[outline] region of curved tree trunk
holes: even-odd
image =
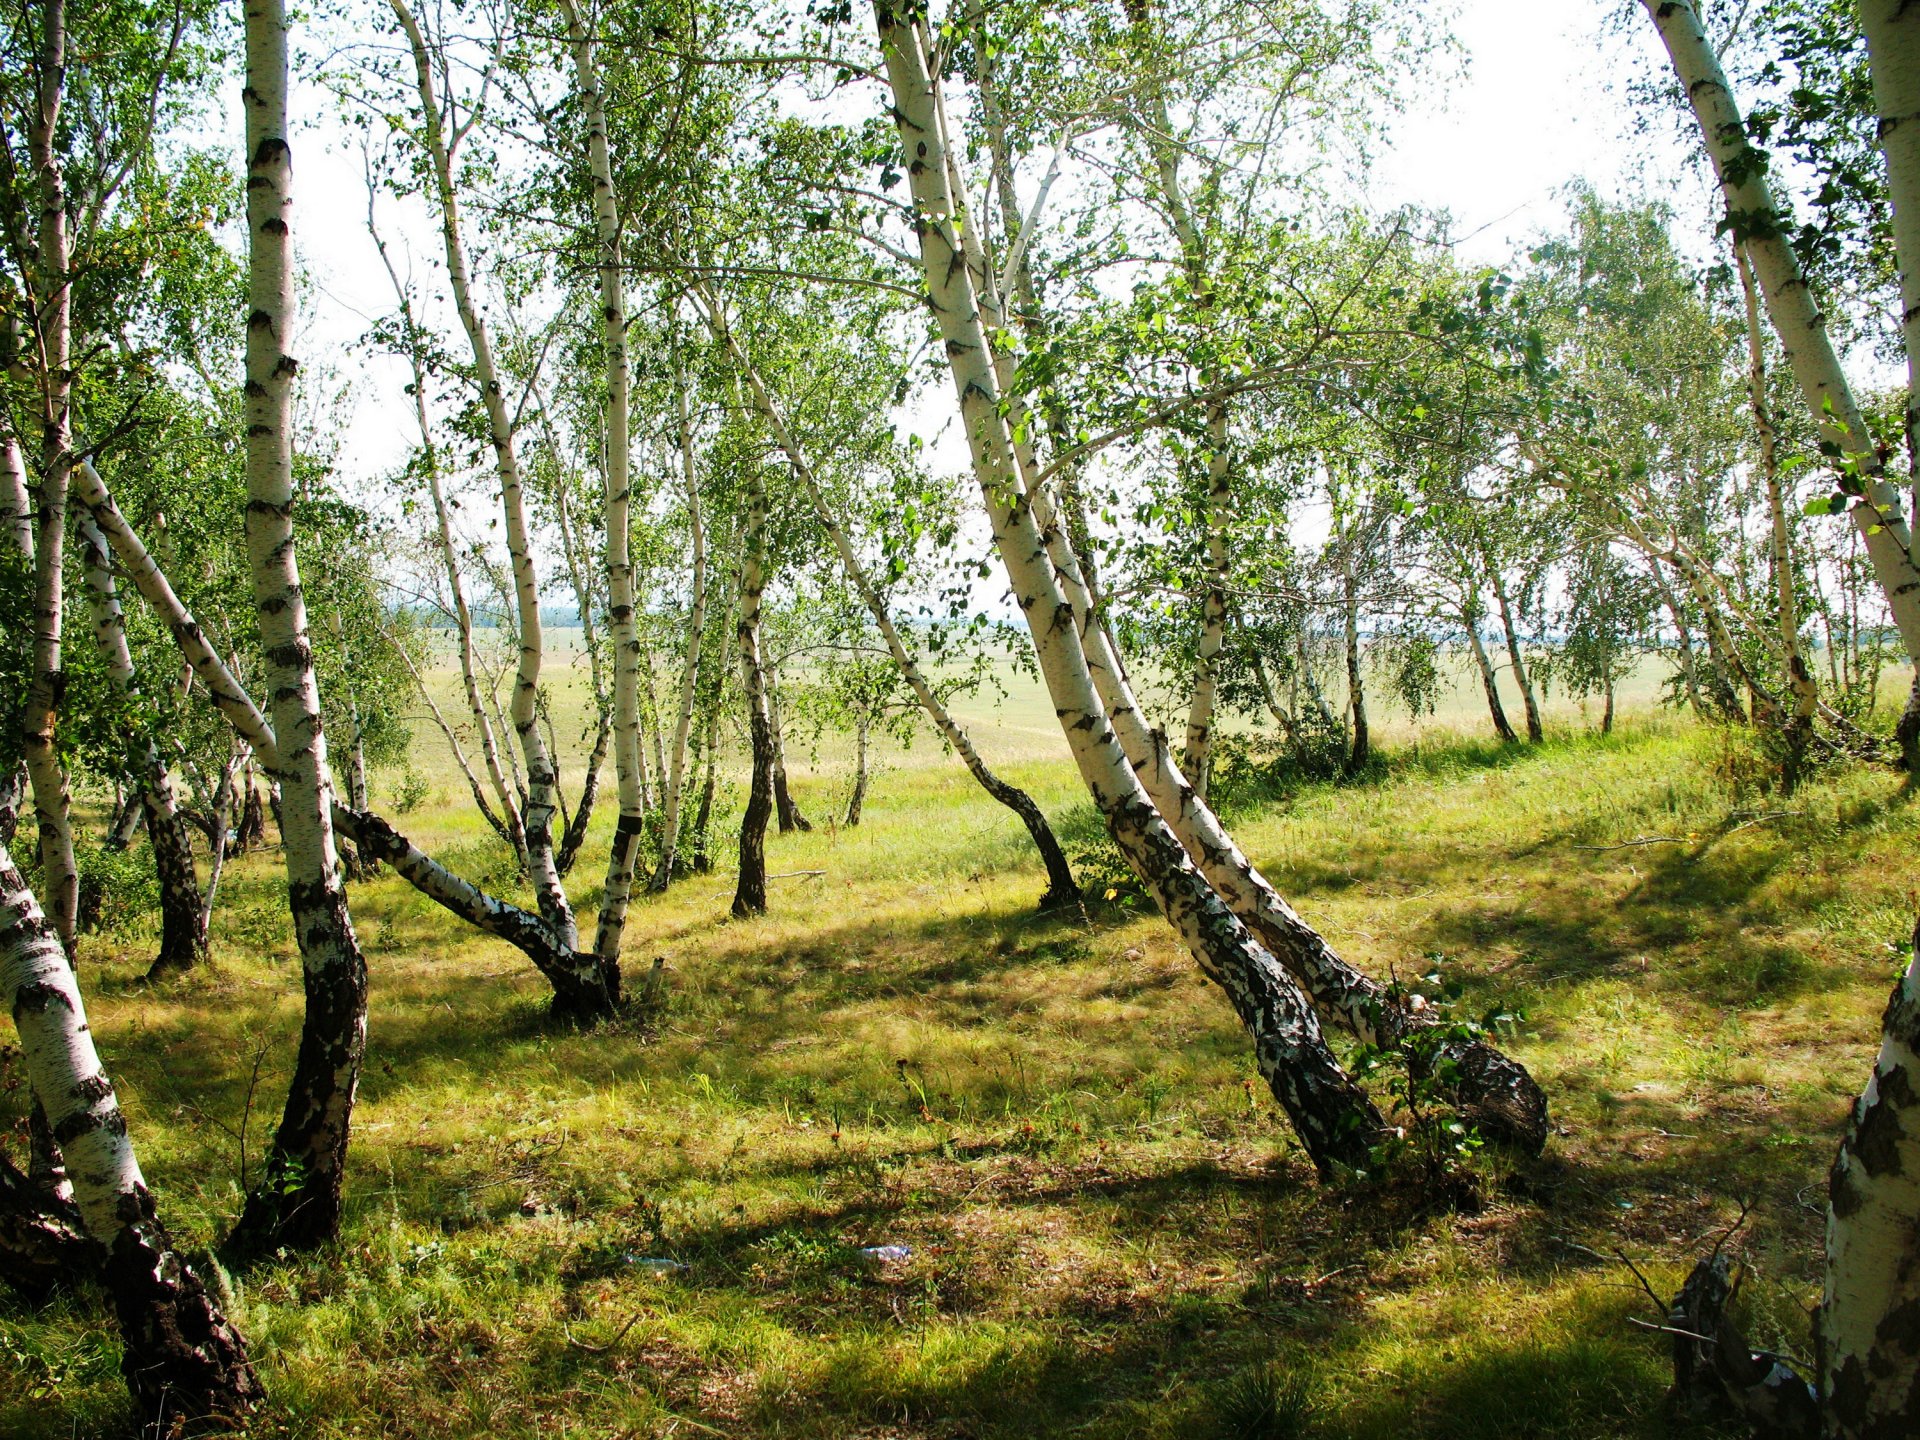
[[[927,223],[920,236],[928,292],[939,317],[997,544],[1010,575],[1028,574],[1042,587],[1031,601],[1015,583],[1046,675],[1050,645],[1063,643],[1061,684],[1072,686],[1074,655],[1096,689],[1094,710],[1084,712],[1054,695],[1069,742],[1097,747],[1077,756],[1097,803],[1125,792],[1094,781],[1087,768],[1105,764],[1097,748],[1118,741],[1129,778],[1119,786],[1143,785],[1159,815],[1204,877],[1200,887],[1260,936],[1296,979],[1307,986],[1316,1006],[1371,1042],[1396,1046],[1432,1022],[1395,1004],[1385,989],[1341,960],[1261,877],[1181,774],[1161,734],[1147,725],[1093,611],[1080,568],[1044,489],[1020,486],[1021,469],[1032,462],[1013,438],[1028,418],[1013,382],[1011,355],[988,341],[988,329],[1001,330],[992,274],[969,240],[975,230]],[[926,41],[881,2],[876,7],[896,103],[895,113],[922,215],[958,220],[958,158],[944,143],[937,84],[925,72]],[[1489,1045],[1448,1046],[1464,1111],[1489,1135],[1538,1152],[1548,1135],[1545,1097],[1524,1069]],[[1185,929],[1196,913],[1163,897],[1163,908],[1216,979],[1241,973],[1244,955],[1231,958],[1234,930]],[[1276,1010],[1265,1023],[1276,1026],[1307,1075],[1319,1071],[1319,1030],[1294,1031]],[[1262,1069],[1299,1127],[1301,1122],[1264,1059]],[[1317,1088],[1316,1103],[1333,1103],[1334,1090]],[[897,65],[917,70],[903,85]],[[930,106],[925,122],[908,118]],[[1207,948],[1226,942],[1227,954]]]
[[[555,865],[553,823],[559,808],[555,771],[538,725],[537,702],[544,653],[537,578],[531,552],[513,418],[495,364],[491,332],[473,297],[466,251],[461,237],[452,156],[435,87],[433,61],[426,39],[406,0],[389,0],[406,33],[413,60],[422,129],[421,140],[432,168],[448,275],[456,309],[469,342],[500,484],[518,633],[518,659],[509,711],[524,760],[527,798],[523,813],[529,872],[540,913],[571,948],[577,941],[576,922]]]
[[[1314,1014],[1288,976],[1204,881],[1139,784],[1113,733],[1083,650],[1089,632],[1059,588],[1019,465],[974,281],[973,257],[963,248],[960,209],[948,174],[957,164],[944,135],[923,32],[881,0],[874,11],[918,212],[923,275],[944,340],[975,469],[1004,568],[1028,623],[1054,705],[1082,776],[1120,851],[1153,894],[1206,973],[1224,988],[1254,1040],[1260,1069],[1316,1165],[1324,1174],[1345,1165],[1364,1165],[1381,1130],[1377,1111],[1341,1070],[1322,1038]]]
[[[291,154],[287,139],[287,26],[283,0],[248,0],[246,7],[246,134],[248,155],[249,313],[246,352],[246,530],[256,614],[278,750],[270,775],[281,787],[280,823],[293,928],[302,962],[305,1013],[289,1095],[261,1175],[227,1243],[241,1257],[320,1246],[338,1237],[350,1123],[365,1046],[367,977],[338,868],[332,824],[333,791],[295,547],[292,406],[295,363],[283,348],[292,331]]]
[[[265,1397],[241,1337],[198,1276],[172,1246],[141,1173],[112,1084],[100,1063],[72,967],[9,854],[0,846],[0,992],[17,1026],[28,1078],[62,1144],[73,1184],[74,1204],[90,1241],[105,1251],[103,1278],[115,1308],[123,1345],[122,1365],[141,1423],[159,1426],[239,1418],[257,1409]]]
[[[748,504],[736,634],[742,668],[752,759],[751,780],[739,838],[739,874],[731,913],[741,918],[764,913],[767,907],[765,835],[773,807],[774,741],[761,648],[760,621],[762,595],[766,578],[767,500],[764,482],[757,467],[749,462],[746,478]]]
[[[1733,238],[1744,246],[1764,295],[1768,315],[1823,442],[1859,476],[1840,470],[1838,483],[1852,498],[1848,508],[1910,659],[1920,661],[1920,568],[1916,568],[1908,522],[1831,343],[1824,316],[1800,268],[1769,184],[1767,158],[1750,143],[1744,119],[1691,0],[1643,0],[1695,115],[1733,224]],[[1914,128],[1911,109],[1888,113],[1907,120],[1888,135],[1888,161],[1903,157],[1893,177],[1897,232],[1910,353],[1914,336],[1912,307],[1920,301],[1920,218],[1914,215]],[[1914,23],[1909,6],[1879,0],[1862,8],[1863,17],[1881,38],[1873,79],[1881,104],[1913,91],[1911,35]]]
[[[1518,738],[1508,718],[1498,691],[1497,675],[1479,631],[1478,592],[1470,600],[1465,619],[1465,628],[1487,702],[1491,719],[1498,737],[1503,744],[1517,743]]]
[[[1538,703],[1527,667],[1507,588],[1498,566],[1490,554],[1487,558],[1487,567],[1515,681],[1521,693],[1529,742],[1537,744],[1543,740],[1543,729]]]
[[[593,1020],[614,1013],[620,997],[618,968],[603,966],[596,956],[579,951],[544,919],[482,892],[423,853],[376,815],[357,815],[335,803],[331,821],[373,861],[388,861],[402,878],[455,915],[520,949],[553,984],[555,1016],[570,1020]],[[275,731],[207,641],[202,630],[126,521],[92,467],[84,463],[76,472],[78,499],[87,504],[133,582],[171,632],[180,651],[212,701],[243,742],[271,769],[280,765]]]
[[[844,573],[873,618],[896,665],[936,729],[959,756],[971,775],[992,798],[1014,812],[1027,830],[1048,874],[1048,886],[1039,904],[1042,910],[1079,903],[1080,891],[1071,868],[1043,811],[1027,792],[999,777],[983,760],[970,737],[941,700],[891,616],[890,610],[830,502],[775,396],[730,329],[715,297],[702,291],[707,321],[744,376],[757,408],[807,492],[817,520],[833,543]]]
[[[149,980],[190,970],[208,959],[208,938],[203,922],[200,890],[187,825],[177,803],[172,775],[156,743],[148,736],[129,736],[129,753],[139,758],[139,806],[145,817],[160,889],[161,931],[160,949],[148,972]],[[90,599],[93,629],[110,678],[121,697],[130,704],[138,700],[138,687],[106,541],[91,516],[81,511],[76,526],[81,543],[84,578]]]

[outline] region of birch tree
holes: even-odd
[[[248,1357],[245,1342],[193,1268],[175,1250],[142,1175],[114,1089],[99,1059],[73,970],[60,942],[4,846],[0,846],[0,990],[18,1031],[30,1081],[62,1146],[76,1206],[89,1239],[105,1253],[103,1276],[115,1310],[123,1345],[122,1366],[142,1425],[238,1421],[259,1407],[265,1395]]]

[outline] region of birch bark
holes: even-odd
[[[37,267],[36,323],[40,353],[41,476],[36,513],[33,664],[22,716],[22,750],[34,804],[41,871],[49,918],[70,956],[76,949],[78,912],[78,872],[74,852],[68,779],[57,755],[56,735],[65,686],[63,662],[63,595],[67,494],[73,461],[69,201],[56,136],[62,123],[67,57],[65,0],[49,0],[41,14],[41,44],[35,71],[35,109],[27,140],[39,207],[34,260]]]
[[[1764,295],[1768,314],[1824,444],[1842,463],[1840,483],[1851,497],[1847,511],[1861,537],[1910,659],[1920,660],[1920,569],[1916,569],[1911,534],[1898,494],[1885,478],[1885,459],[1877,450],[1834,350],[1821,312],[1784,232],[1785,213],[1775,203],[1764,156],[1749,143],[1744,120],[1692,0],[1642,0],[1670,56],[1698,123],[1735,228],[1735,239],[1743,243]],[[1910,354],[1915,299],[1914,248],[1900,246]],[[1906,6],[1884,3],[1863,9],[1863,18],[1898,15]],[[1893,154],[1908,155],[1914,137],[1901,138],[1895,125]],[[1909,13],[1895,25],[1909,48],[1914,21]],[[1905,190],[1912,201],[1915,175],[1903,164]],[[1893,82],[1898,90],[1911,83],[1912,64]],[[1909,203],[1906,227],[1911,240],[1916,219]],[[1875,73],[1876,87],[1882,86],[1884,63]]]
[[[287,23],[284,0],[248,0],[245,7],[248,277],[245,403],[247,488],[246,537],[264,670],[278,746],[271,776],[281,787],[279,816],[293,925],[302,963],[305,1011],[293,1079],[260,1182],[249,1198],[227,1244],[235,1255],[250,1256],[328,1244],[339,1232],[351,1115],[365,1046],[367,974],[348,911],[332,827],[333,791],[295,547],[292,400],[296,363],[285,348],[293,328],[291,152],[287,136]]]
[[[691,546],[690,607],[671,747],[660,780],[663,788],[660,862],[649,888],[662,893],[671,885],[681,837],[687,763],[696,703],[707,606],[707,551],[685,369],[676,348],[674,381],[678,446],[689,521]]]
[[[1014,584],[1048,675],[1036,605],[1062,604],[1044,628],[1049,642],[1067,637],[1065,684],[1071,686],[1074,655],[1095,688],[1093,712],[1078,710],[1054,698],[1070,744],[1101,728],[1121,748],[1133,785],[1143,785],[1161,824],[1168,825],[1214,895],[1259,936],[1295,979],[1306,985],[1320,1013],[1334,1017],[1370,1043],[1397,1046],[1430,1021],[1396,1004],[1384,988],[1342,961],[1253,867],[1176,766],[1164,735],[1147,725],[1092,605],[1082,570],[1044,487],[1021,484],[1021,471],[1033,458],[1012,436],[1031,421],[1013,383],[1013,356],[988,338],[1004,329],[992,271],[978,250],[977,227],[963,222],[959,158],[945,142],[939,90],[923,69],[931,47],[908,22],[895,23],[885,2],[876,5],[900,129],[920,218],[923,264],[974,449],[975,469],[996,528],[996,543],[1011,577],[1019,565],[1038,564],[1049,588],[1030,602]],[[1524,1069],[1488,1044],[1451,1047],[1463,1110],[1487,1135],[1538,1152],[1548,1129],[1545,1097]],[[902,80],[892,72],[896,60],[919,69],[904,84],[925,87],[925,122],[903,119]],[[888,34],[914,36],[910,54],[888,43]],[[1309,1052],[1321,1043],[1316,1022],[1304,1060],[1309,1071],[1318,1063]],[[1200,958],[1209,933],[1198,933],[1189,945]],[[1166,914],[1192,916],[1162,901]],[[1230,982],[1209,970],[1241,1002]],[[1098,803],[1101,793],[1082,764]],[[1288,1105],[1298,1130],[1302,1116]]]
[[[619,971],[578,950],[542,918],[487,894],[434,861],[378,816],[355,813],[335,803],[332,823],[359,846],[368,860],[389,862],[403,879],[455,915],[522,950],[554,986],[554,1015],[569,1020],[594,1020],[613,1013],[619,1001]],[[280,764],[275,730],[207,640],[201,628],[119,510],[91,465],[83,464],[76,472],[76,497],[89,508],[132,581],[170,631],[185,660],[231,728],[271,772]]]
[[[98,1056],[72,967],[10,855],[0,845],[0,992],[15,1022],[28,1077],[65,1155],[77,1208],[88,1237],[106,1251],[105,1276],[123,1340],[122,1367],[142,1422],[197,1422],[216,1417],[236,1419],[256,1409],[265,1398],[241,1337],[192,1268],[174,1250],[140,1170],[115,1093]]]
[[[629,907],[637,857],[645,826],[639,712],[640,645],[637,633],[630,532],[631,480],[630,445],[631,387],[622,250],[622,223],[613,179],[607,120],[593,42],[576,0],[562,0],[577,84],[584,103],[597,249],[596,268],[601,304],[602,340],[606,377],[605,434],[605,530],[609,617],[614,659],[614,750],[619,812],[611,847],[593,949],[603,960],[617,961]]]
[[[185,818],[180,812],[170,769],[150,735],[129,736],[131,749],[139,755],[139,804],[144,813],[160,889],[161,928],[160,951],[149,969],[148,979],[189,970],[207,959],[207,937],[197,875]],[[106,541],[89,515],[80,510],[76,524],[94,634],[112,682],[126,704],[138,704],[138,685]]]
[[[703,293],[704,315],[717,340],[727,348],[772,436],[807,492],[815,517],[833,545],[843,572],[874,620],[894,662],[931,722],[985,791],[1021,819],[1041,857],[1048,876],[1048,887],[1039,904],[1042,910],[1078,903],[1080,895],[1072,870],[1043,811],[1027,792],[996,775],[981,757],[970,736],[942,702],[892,618],[890,611],[843,525],[839,522],[817,475],[765,379],[732,332],[714,296]],[[857,793],[864,795],[864,782]]]
[[[529,873],[541,915],[571,949],[577,942],[576,922],[556,868],[552,826],[559,807],[554,767],[538,725],[537,700],[544,652],[538,582],[530,548],[514,425],[495,362],[491,332],[473,297],[453,178],[451,150],[435,85],[433,59],[426,37],[406,0],[388,0],[404,30],[412,56],[421,111],[422,141],[431,165],[448,274],[457,313],[468,338],[499,479],[518,631],[518,660],[509,711],[525,765],[527,800],[523,813]]]
[[[1202,878],[1147,797],[1122,751],[1088,669],[1086,628],[1058,585],[1030,492],[1024,492],[970,257],[961,244],[961,209],[948,175],[957,164],[940,126],[937,90],[920,24],[881,0],[874,12],[916,209],[925,283],[946,347],[975,471],[1002,561],[1027,621],[1060,722],[1084,780],[1120,851],[1150,889],[1205,971],[1226,991],[1254,1039],[1260,1069],[1321,1173],[1366,1162],[1381,1123],[1371,1104],[1342,1072],[1320,1034],[1316,1016],[1283,970]]]

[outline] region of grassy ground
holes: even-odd
[[[1817,1289],[1821,1183],[1913,913],[1915,815],[1894,777],[1858,768],[1824,774],[1788,803],[1760,791],[1754,762],[1723,734],[1640,712],[1610,739],[1579,734],[1564,710],[1546,746],[1502,749],[1435,730],[1406,735],[1365,782],[1228,806],[1242,841],[1310,920],[1371,971],[1455,976],[1470,1007],[1524,1010],[1514,1047],[1549,1091],[1558,1134],[1538,1164],[1481,1158],[1487,1202],[1477,1214],[1426,1213],[1403,1198],[1320,1189],[1252,1075],[1245,1038],[1156,917],[1108,907],[1066,920],[1031,913],[1042,881],[1012,824],[924,741],[878,777],[865,825],[772,841],[775,882],[771,917],[728,923],[724,868],[636,910],[627,969],[667,957],[671,1004],[661,1024],[562,1034],[542,1024],[543,982],[513,951],[465,933],[391,877],[354,888],[353,909],[374,977],[371,1035],[343,1246],[236,1277],[237,1309],[277,1405],[258,1433],[306,1436],[1439,1437],[1611,1437],[1702,1433],[1664,1415],[1662,1346],[1628,1322],[1651,1308],[1613,1252],[1629,1253],[1662,1292],[1749,1206],[1733,1246],[1750,1264],[1757,1339],[1800,1352]],[[137,983],[150,939],[129,931],[93,939],[83,970],[94,1021],[164,1212],[187,1245],[206,1246],[231,1219],[277,1109],[298,1018],[298,985],[273,854],[238,865],[218,919],[218,972],[152,990]],[[35,1312],[0,1297],[0,1435],[110,1434],[126,1420],[111,1326],[90,1294]],[[982,702],[983,742],[1086,843],[1095,828],[1029,694],[997,714]],[[433,769],[437,799],[408,819],[465,869],[509,884],[505,859]],[[836,761],[798,785],[818,821],[844,792]],[[878,1243],[912,1247],[905,1262],[874,1263],[857,1252]],[[571,882],[583,905],[598,899],[591,861]]]

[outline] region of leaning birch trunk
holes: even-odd
[[[784,735],[784,719],[780,705],[778,670],[772,666],[767,666],[767,691],[772,749],[772,780],[778,833],[810,832],[812,827],[792,797],[785,760]]]
[[[520,949],[554,986],[553,1014],[565,1020],[594,1020],[614,1013],[619,999],[619,974],[589,953],[581,953],[543,918],[493,897],[441,866],[375,814],[356,814],[335,803],[332,824],[356,843],[367,860],[388,862],[403,879],[454,915]],[[278,742],[273,728],[206,639],[199,624],[183,604],[90,465],[83,463],[76,472],[76,495],[90,510],[133,582],[169,630],[189,667],[231,728],[271,772],[279,768]]]
[[[1509,720],[1499,694],[1496,672],[1480,632],[1481,611],[1478,593],[1473,591],[1463,609],[1463,622],[1488,706],[1491,720],[1500,741],[1504,744],[1515,744],[1518,738]]]
[[[527,799],[523,814],[529,873],[540,913],[570,947],[577,943],[576,922],[556,868],[552,827],[558,808],[557,783],[552,761],[540,732],[536,707],[544,652],[537,579],[531,553],[513,419],[496,367],[490,331],[474,300],[460,224],[450,149],[435,88],[432,58],[425,37],[406,0],[389,0],[405,31],[412,56],[426,149],[433,174],[446,262],[456,310],[469,341],[498,476],[512,577],[518,635],[518,660],[509,712],[525,763]]]
[[[1047,629],[1051,636],[1070,615],[1077,651],[1097,690],[1097,701],[1133,775],[1212,890],[1308,991],[1318,1011],[1346,1026],[1366,1043],[1400,1046],[1433,1022],[1398,1003],[1389,991],[1341,960],[1255,869],[1177,768],[1163,734],[1147,726],[1104,628],[1099,623],[1079,565],[1044,487],[1029,486],[1023,494],[1032,509],[990,496],[989,516],[1010,526],[1030,522],[1034,532],[1032,562],[1049,562],[1052,583],[1065,609]],[[974,327],[964,340],[947,330],[949,356],[963,405],[980,402],[977,380],[961,381],[960,357],[975,354],[993,382],[994,414],[1016,427],[1027,417],[1013,384],[1013,356],[987,342],[988,329],[1001,330],[992,272],[975,247],[973,226],[956,226],[958,234],[938,234],[941,250],[928,246],[925,216],[957,217],[959,160],[941,138],[939,89],[929,80],[930,125],[923,131],[900,124],[918,197],[925,180],[911,166],[923,132],[938,142],[944,189],[933,206],[921,200],[923,259],[935,308],[948,329],[949,289],[962,281],[951,272],[936,284],[935,263],[965,274],[967,310],[958,323]],[[1457,1093],[1467,1117],[1489,1136],[1536,1152],[1544,1146],[1548,1130],[1545,1097],[1525,1069],[1488,1044],[1454,1042],[1442,1051],[1453,1063]],[[1006,474],[1016,476],[1032,459],[1004,425]],[[1070,743],[1082,738],[1064,717],[1069,712],[1055,697]],[[976,472],[985,485],[988,475],[976,457]]]
[[[151,736],[128,737],[139,758],[139,805],[144,812],[160,890],[161,928],[160,949],[149,970],[148,979],[189,971],[207,959],[208,937],[204,924],[200,889],[185,818],[180,811],[170,770]],[[80,510],[76,526],[81,544],[83,569],[96,641],[115,689],[129,706],[138,701],[137,681],[106,541],[91,516]]]
[[[351,1116],[366,1040],[367,977],[337,863],[332,823],[333,791],[295,547],[292,407],[295,361],[284,349],[293,328],[290,149],[287,138],[287,24],[283,0],[249,0],[245,8],[249,266],[245,388],[247,509],[246,532],[258,629],[278,751],[270,774],[280,787],[279,818],[293,927],[301,958],[306,1009],[287,1102],[261,1175],[228,1242],[235,1255],[251,1256],[330,1243],[339,1233]]]
[[[619,808],[595,935],[594,952],[610,964],[618,961],[645,824],[639,720],[639,647],[631,551],[630,376],[620,217],[614,188],[606,113],[592,41],[575,0],[562,0],[577,84],[584,102],[597,248],[596,268],[601,301],[602,339],[606,377],[605,424],[605,536],[608,591],[608,621],[612,636],[614,667],[613,743]]]
[[[761,606],[766,574],[767,536],[767,500],[764,479],[757,465],[750,461],[746,473],[747,497],[746,533],[740,585],[740,605],[736,629],[752,755],[751,780],[739,838],[739,871],[732,915],[742,918],[765,913],[767,906],[765,835],[773,804],[773,738],[761,641]]]
[[[65,0],[52,0],[44,7],[34,112],[29,128],[28,149],[36,180],[39,209],[34,281],[38,284],[36,327],[41,356],[41,466],[34,554],[34,635],[31,674],[21,718],[22,755],[30,782],[38,835],[38,853],[50,920],[70,956],[76,951],[79,877],[74,851],[68,778],[57,754],[56,734],[65,682],[63,667],[64,548],[68,490],[73,463],[69,201],[57,141],[65,92],[67,34]]]
[[[497,815],[477,785],[463,756],[459,762],[469,778],[477,805],[490,824],[509,841],[522,868],[527,864],[526,842],[519,804],[502,768],[496,734],[481,694],[473,641],[473,619],[458,561],[427,400],[428,374],[409,290],[392,261],[383,238],[373,219],[374,189],[370,184],[367,226],[396,296],[404,329],[411,373],[416,423],[420,434],[421,460],[435,514],[437,546],[446,580],[456,628],[456,644],[465,695],[485,769],[500,809]],[[439,711],[418,672],[414,676],[422,694],[438,719]],[[450,728],[441,724],[457,753],[459,746]]]
[[[113,1088],[99,1060],[75,976],[58,940],[5,848],[0,846],[0,994],[14,1019],[30,1083],[64,1149],[78,1211],[88,1237],[106,1251],[104,1279],[115,1309],[123,1344],[122,1365],[141,1423],[170,1431],[175,1423],[238,1418],[256,1409],[265,1398],[241,1337],[195,1272],[174,1249],[145,1183]]]
[[[938,99],[921,30],[881,0],[874,10],[916,208],[925,284],[942,332],[975,470],[1001,559],[1029,627],[1055,708],[1085,783],[1119,848],[1209,976],[1224,988],[1254,1040],[1260,1071],[1287,1112],[1313,1163],[1323,1173],[1367,1164],[1382,1123],[1370,1102],[1342,1071],[1321,1036],[1315,1015],[1290,978],[1202,878],[1143,790],[1118,744],[1090,674],[1083,645],[1087,630],[1058,586],[1029,496],[1021,490],[1014,448],[968,259],[958,237],[960,209],[947,177],[952,158],[940,128]]]
[[[687,763],[695,711],[707,604],[707,563],[705,525],[701,505],[684,366],[676,349],[674,380],[678,445],[687,504],[691,544],[690,607],[671,748],[660,780],[662,785],[662,816],[659,863],[649,889],[662,893],[671,885],[681,837]]]
[[[1839,487],[1851,497],[1849,509],[1910,659],[1920,661],[1920,569],[1916,569],[1909,524],[1831,342],[1824,318],[1790,244],[1767,175],[1767,158],[1750,143],[1743,117],[1691,0],[1642,0],[1664,43],[1698,122],[1734,227],[1733,238],[1745,247],[1764,296],[1769,317],[1824,445],[1838,460]],[[1882,56],[1874,77],[1884,97],[1913,93],[1912,63],[1888,73],[1899,56],[1911,57],[1914,19],[1906,6],[1882,0],[1862,11],[1882,34]],[[1902,269],[1910,354],[1916,301],[1915,204],[1909,203],[1896,238]],[[1904,162],[1896,179],[1895,208],[1915,200],[1913,170]],[[1896,125],[1889,157],[1907,156],[1916,142]],[[1909,108],[1905,127],[1910,132],[1920,127]]]
[[[1506,584],[1494,557],[1489,552],[1486,556],[1487,567],[1512,671],[1522,698],[1529,743],[1540,744],[1543,739],[1543,727],[1538,703],[1527,667]]]
[[[713,295],[702,294],[708,322],[748,382],[756,407],[807,493],[816,518],[832,542],[844,572],[874,620],[895,663],[926,714],[981,787],[1020,819],[1041,857],[1048,876],[1048,887],[1039,904],[1042,910],[1077,904],[1081,898],[1077,880],[1044,813],[1030,795],[990,770],[967,733],[943,703],[894,622],[889,609],[832,506],[773,393],[732,332]]]

